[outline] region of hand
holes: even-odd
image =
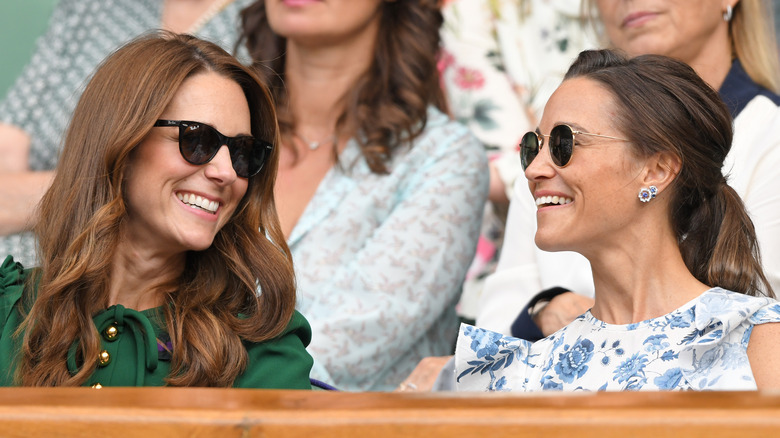
[[[451,356],[446,356],[442,357],[427,357],[422,359],[412,372],[398,387],[394,392],[430,392],[443,367],[451,358]]]
[[[566,292],[555,297],[543,308],[534,316],[534,321],[545,336],[552,334],[571,322],[578,316],[582,314],[592,307],[594,303],[594,299],[572,292]]]
[[[0,161],[0,173],[22,172],[28,170],[28,162],[31,139],[27,133],[21,129],[12,125],[0,123],[0,157],[3,157]]]

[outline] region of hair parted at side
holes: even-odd
[[[27,310],[23,351],[17,377],[24,386],[82,385],[95,369],[96,361],[82,359],[97,357],[101,341],[91,316],[107,307],[112,256],[119,244],[121,223],[128,218],[123,191],[131,151],[144,139],[186,79],[203,72],[215,72],[241,85],[250,109],[252,135],[278,145],[278,129],[271,95],[254,72],[214,44],[189,36],[158,32],[134,40],[107,57],[90,80],[74,112],[53,183],[41,201],[35,231],[39,244],[38,293],[28,292],[24,301]],[[261,172],[249,180],[247,191],[231,218],[206,251],[188,253],[182,276],[172,284],[160,284],[159,291],[164,297],[165,320],[173,346],[169,386],[230,386],[248,363],[242,340],[258,342],[280,335],[291,318],[296,301],[291,256],[278,222],[273,194],[279,151],[275,147]],[[69,347],[78,341],[79,370],[74,375],[65,365]]]
[[[613,95],[618,108],[616,119],[619,129],[629,140],[638,156],[647,156],[660,152],[670,152],[680,157],[682,165],[671,186],[670,221],[675,231],[683,258],[690,271],[701,283],[751,295],[775,296],[763,272],[754,227],[739,196],[728,184],[721,170],[732,143],[732,120],[728,110],[716,91],[701,79],[692,68],[683,62],[659,55],[644,55],[632,58],[611,50],[582,51],[563,79],[583,77],[597,82]]]
[[[776,38],[771,5],[765,0],[739,0],[733,8],[732,17],[729,23],[729,36],[731,40],[733,56],[739,60],[746,72],[754,82],[775,93],[780,93],[780,61],[778,57],[778,47]],[[602,34],[602,44],[608,44],[597,19],[599,15],[595,0],[584,0],[582,4],[582,15],[588,19],[596,32]],[[713,8],[721,5],[713,3]]]
[[[348,125],[357,127],[358,133],[356,139],[371,170],[376,173],[387,173],[386,164],[395,149],[409,143],[422,133],[426,125],[428,108],[431,104],[446,113],[446,105],[436,64],[440,46],[439,30],[443,21],[438,0],[397,0],[382,2],[380,28],[371,66],[343,99],[346,105],[345,111],[339,116],[336,127],[338,132]],[[237,46],[245,43],[259,72],[269,85],[278,106],[280,128],[283,134],[292,133],[295,122],[287,107],[286,88],[284,82],[286,40],[271,30],[265,10],[265,0],[258,0],[242,11],[242,35]]]

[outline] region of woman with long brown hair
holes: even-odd
[[[721,170],[732,145],[732,118],[718,94],[685,63],[659,55],[643,55],[630,59],[609,50],[582,52],[546,105],[539,127],[522,138],[520,157],[537,210],[536,244],[545,251],[577,251],[590,261],[595,287],[595,305],[567,326],[535,343],[463,325],[456,352],[457,379],[460,390],[739,390],[780,388],[776,366],[780,358],[775,342],[780,334],[780,306],[762,269],[755,229],[741,200]]]
[[[0,269],[0,384],[40,386],[231,386],[277,388],[308,388],[311,359],[305,349],[311,335],[307,321],[295,310],[295,289],[291,258],[276,216],[273,193],[278,158],[277,127],[272,98],[257,76],[218,46],[192,37],[157,33],[137,40],[116,51],[102,64],[86,88],[76,108],[53,183],[41,202],[35,231],[39,244],[40,267],[27,270],[8,257]]]
[[[300,309],[312,323],[313,338],[310,350],[316,361],[312,376],[347,389],[394,389],[423,356],[449,354],[457,324],[454,308],[466,271],[474,253],[489,180],[484,151],[466,129],[443,114],[444,103],[436,66],[441,18],[438,0],[296,1],[259,1],[243,11],[244,39],[259,72],[266,77],[278,106],[282,143],[276,193],[282,227],[294,257]]]

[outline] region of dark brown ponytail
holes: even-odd
[[[716,92],[685,63],[660,55],[646,55],[630,58],[613,50],[583,51],[566,74],[565,79],[584,77],[598,82],[614,95],[618,109],[617,122],[639,156],[648,156],[662,151],[671,152],[680,157],[682,165],[671,187],[670,221],[676,234],[683,259],[690,272],[702,283],[751,295],[775,296],[763,272],[754,226],[739,196],[727,183],[721,171],[733,139],[732,121],[729,111]]]

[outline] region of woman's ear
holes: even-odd
[[[679,173],[682,164],[681,159],[678,155],[670,152],[658,152],[652,156],[647,160],[642,181],[643,187],[655,186],[658,190],[659,194],[663,192],[674,180]]]

